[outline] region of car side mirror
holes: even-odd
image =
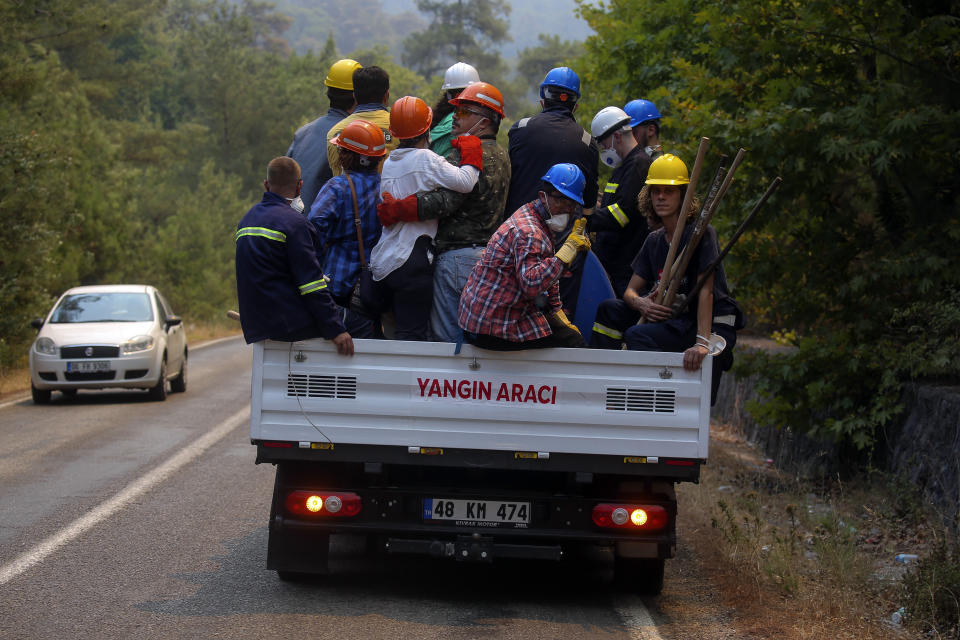
[[[35,318],[31,320],[30,325],[38,331],[41,329],[44,323],[43,319],[39,318]]]
[[[166,318],[167,327],[171,327],[179,325],[182,323],[182,317],[174,315]]]

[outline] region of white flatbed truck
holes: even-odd
[[[339,356],[331,343],[317,339],[291,343],[268,341],[254,344],[251,409],[251,441],[257,448],[256,462],[276,464],[276,478],[270,518],[267,566],[286,580],[328,571],[329,535],[339,533],[364,534],[372,545],[393,554],[426,554],[463,561],[488,562],[505,557],[556,560],[576,545],[598,545],[614,549],[616,582],[639,593],[658,593],[663,585],[664,561],[675,553],[676,482],[696,482],[708,455],[711,369],[709,357],[699,371],[684,371],[681,354],[583,349],[552,349],[500,352],[453,344],[356,339],[354,357]]]

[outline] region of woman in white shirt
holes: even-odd
[[[385,311],[392,308],[395,316],[395,340],[429,340],[429,319],[433,296],[433,261],[432,242],[437,230],[437,220],[410,222],[398,222],[383,229],[382,236],[372,252],[370,262],[373,286],[362,294],[366,306]],[[390,116],[390,133],[400,140],[399,147],[391,152],[384,164],[381,177],[381,199],[388,194],[397,199],[442,187],[462,193],[469,193],[475,186],[482,167],[481,140],[474,136],[461,136],[453,141],[461,154],[461,166],[457,167],[429,149],[429,131],[432,120],[432,110],[422,99],[406,95],[394,102]]]

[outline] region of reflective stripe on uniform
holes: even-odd
[[[327,285],[324,279],[319,280],[315,281],[299,286],[299,288],[301,295],[305,295],[320,290],[325,289]]]
[[[605,193],[615,193],[618,187],[619,187],[619,183],[608,182],[605,187],[604,190]]]
[[[716,316],[712,319],[714,324],[727,325],[732,327],[735,326],[736,318],[735,314],[729,314],[722,316]]]
[[[286,235],[282,232],[262,227],[245,227],[238,230],[235,235],[235,241],[244,236],[257,236],[280,242],[286,242]]]
[[[611,214],[622,227],[626,227],[629,223],[629,219],[621,209],[618,204],[614,203],[614,204],[608,206],[607,208]]]
[[[597,322],[595,322],[592,327],[592,331],[606,336],[616,340],[622,340],[622,332],[616,330],[603,325]]]

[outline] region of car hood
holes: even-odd
[[[136,336],[145,335],[156,335],[156,329],[153,321],[145,322],[106,322],[84,323],[47,323],[42,327],[38,337],[50,337],[58,347],[63,346],[86,344],[120,344]]]

